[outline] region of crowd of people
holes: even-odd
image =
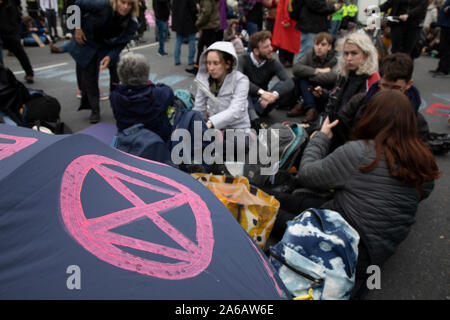
[[[197,89],[193,110],[199,112],[208,128],[225,129],[260,129],[273,109],[287,109],[286,119],[299,116],[302,122],[316,127],[297,165],[296,183],[300,186],[317,190],[334,190],[332,200],[302,197],[289,194],[274,194],[282,205],[273,231],[274,236],[282,236],[287,222],[310,206],[336,210],[357,230],[361,237],[356,277],[363,282],[367,266],[373,264],[382,265],[409,233],[419,202],[429,195],[440,173],[433,155],[426,143],[427,123],[418,110],[421,101],[419,91],[413,84],[414,61],[410,56],[419,28],[426,16],[428,2],[423,0],[400,1],[388,0],[380,8],[400,17],[401,22],[391,27],[392,43],[391,54],[380,60],[371,38],[363,32],[345,33],[342,28],[355,21],[357,6],[351,1],[332,3],[325,0],[199,0],[153,0],[159,43],[158,54],[163,57],[168,55],[166,42],[169,16],[172,15],[172,29],[176,34],[173,63],[180,65],[182,44],[188,43],[189,51],[186,71],[195,74]],[[172,87],[149,82],[150,58],[132,52],[121,56],[121,51],[138,34],[140,0],[76,0],[82,12],[82,27],[75,30],[67,49],[75,61],[78,84],[82,94],[81,108],[91,109],[90,123],[100,122],[100,112],[98,80],[100,71],[109,67],[111,82],[110,99],[119,132],[139,122],[168,142],[172,128],[166,113],[174,98]],[[12,0],[0,0],[2,26],[0,30],[3,44],[18,57],[28,77],[32,78],[33,72],[18,37],[8,36],[6,31],[14,35],[19,20],[5,13],[13,7]],[[437,20],[429,22],[428,29],[435,23],[440,27],[440,62],[434,74],[449,75],[449,60],[450,0],[446,0],[439,10]],[[46,6],[48,27],[55,16]],[[49,35],[51,40],[58,36],[55,32]],[[3,22],[7,16],[9,20],[7,27]],[[264,29],[265,10],[268,14]],[[279,60],[273,55],[277,49]],[[286,70],[292,66],[292,75]]]

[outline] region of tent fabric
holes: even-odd
[[[200,183],[183,172],[166,165],[135,157],[116,150],[85,134],[53,136],[23,128],[0,124],[0,299],[190,299],[248,299],[257,300],[288,299],[289,293],[262,252],[220,201]]]

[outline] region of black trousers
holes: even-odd
[[[56,11],[53,9],[48,9],[45,11],[48,27],[50,36],[52,39],[56,36],[58,36],[57,28],[57,24]]]
[[[199,63],[200,57],[203,51],[204,47],[208,48],[210,45],[217,41],[221,41],[219,39],[220,36],[217,31],[210,29],[212,30],[202,30],[200,39],[199,40],[197,46],[197,55],[196,64],[199,65]],[[223,37],[223,32],[222,34],[222,39]]]
[[[26,75],[33,76],[34,74],[30,61],[20,41],[20,36],[12,34],[14,35],[1,35],[1,39],[3,42],[3,48],[7,49],[16,56],[26,74]]]
[[[79,88],[82,94],[81,106],[80,106],[79,110],[86,109],[91,109],[93,113],[100,113],[100,92],[98,83],[99,79],[99,63],[100,59],[96,55],[88,65],[84,68],[77,64],[76,69],[77,80]],[[110,64],[109,68],[110,78],[110,90],[112,90],[114,84],[119,83],[119,78],[117,72],[117,64]]]
[[[412,27],[402,23],[393,23],[391,25],[392,47],[391,52],[393,53],[400,52],[405,53],[411,56],[413,50],[418,38],[420,30],[420,27]]]
[[[439,50],[440,58],[439,62],[438,69],[444,73],[449,74],[450,70],[450,28],[441,27],[440,42],[440,46]]]
[[[274,238],[280,240],[283,236],[287,226],[287,222],[291,220],[305,210],[311,208],[320,208],[328,199],[316,197],[304,196],[298,196],[286,193],[270,192],[280,203],[280,208],[278,212],[276,220],[273,228],[271,234]]]

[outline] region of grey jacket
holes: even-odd
[[[220,41],[213,44],[204,51],[201,56],[199,62],[199,70],[196,77],[195,82],[198,88],[193,109],[198,111],[205,115],[207,112],[211,121],[216,129],[246,129],[250,128],[250,122],[248,112],[248,104],[249,78],[237,70],[237,55],[231,42]],[[233,71],[226,76],[217,96],[217,98],[210,92],[208,78],[210,77],[206,67],[206,53],[213,49],[230,53],[234,57],[235,61]]]
[[[297,78],[302,78],[307,79],[311,82],[317,85],[320,85],[324,87],[333,87],[337,80],[337,73],[333,71],[326,73],[316,73],[316,68],[328,68],[333,69],[337,63],[337,59],[334,50],[331,50],[323,60],[316,56],[313,49],[305,54],[298,63],[295,64],[293,68],[293,75]]]
[[[298,176],[301,184],[307,187],[324,190],[335,189],[334,198],[323,205],[323,208],[334,210],[340,213],[359,233],[362,241],[369,253],[371,263],[381,265],[387,258],[393,254],[396,248],[407,236],[411,226],[415,221],[415,215],[420,199],[418,190],[392,177],[383,156],[375,169],[367,173],[359,172],[360,167],[368,164],[375,159],[376,153],[373,141],[367,143],[361,140],[348,142],[327,156],[330,141],[326,135],[320,132],[311,139],[303,155]],[[428,197],[432,190],[435,182],[427,182],[422,187],[422,199]]]

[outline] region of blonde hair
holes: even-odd
[[[342,76],[348,76],[349,71],[347,68],[344,56],[343,55],[344,45],[349,44],[354,45],[361,49],[366,56],[366,58],[360,65],[356,71],[356,74],[359,75],[365,74],[370,75],[378,71],[378,53],[369,36],[364,33],[354,32],[344,37],[340,42],[339,47],[341,48],[338,59],[338,71]]]
[[[130,13],[133,17],[137,17],[139,14],[139,5],[138,0],[131,0],[132,3],[133,3],[133,7]],[[110,0],[110,4],[114,11],[116,11],[117,5],[117,1],[120,1],[118,0]],[[131,1],[130,0],[126,0],[129,1]]]

